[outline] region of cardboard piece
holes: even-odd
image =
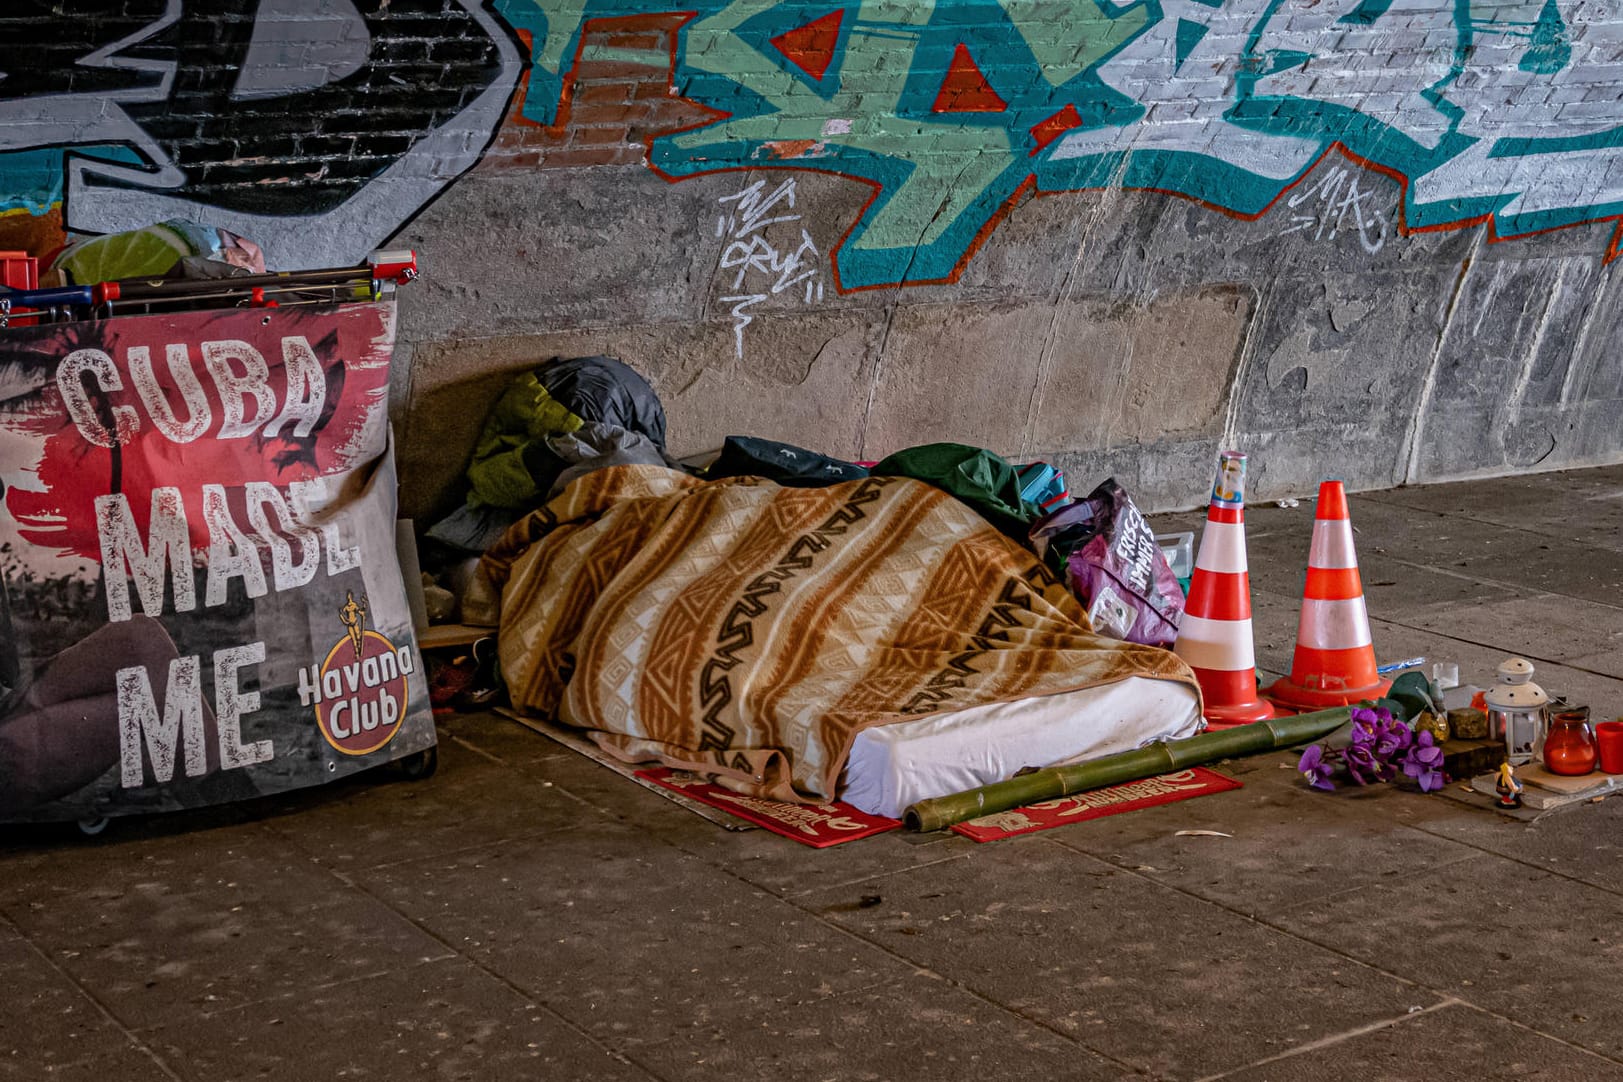
[[[1623,792],[1623,775],[1612,775],[1598,772],[1578,777],[1554,775],[1535,763],[1517,769],[1517,777],[1524,782],[1523,805],[1534,810],[1549,810]],[[1474,791],[1495,797],[1496,773],[1487,773],[1473,778],[1471,784]]]

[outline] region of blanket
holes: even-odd
[[[574,481],[551,502],[517,522],[485,557],[484,571],[501,590],[499,660],[516,709],[556,718],[584,730],[607,751],[629,762],[650,761],[707,774],[737,791],[780,801],[833,800],[852,741],[865,728],[971,707],[1070,691],[1140,675],[1196,685],[1189,669],[1170,652],[1095,636],[1080,604],[1036,557],[942,490],[904,477],[872,477],[821,488],[787,488],[749,477],[704,482],[667,468],[632,464],[596,470]]]

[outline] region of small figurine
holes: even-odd
[[[1498,795],[1497,805],[1504,808],[1520,808],[1522,804],[1522,795],[1524,784],[1516,777],[1513,765],[1507,760],[1501,764],[1495,786]]]

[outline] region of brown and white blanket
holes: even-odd
[[[953,497],[927,484],[899,477],[876,477],[815,489],[789,488],[747,477],[705,483],[661,466],[620,466],[590,472],[512,528],[485,558],[485,569],[503,593],[498,653],[515,708],[577,725],[617,757],[708,773],[737,791],[779,800],[832,800],[853,739],[864,728],[977,706],[1076,690],[1140,675],[1195,685],[1189,669],[1169,651],[1096,637],[1080,604],[1035,558]]]

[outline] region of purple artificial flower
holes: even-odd
[[[1392,782],[1400,773],[1415,780],[1422,793],[1442,789],[1446,779],[1443,769],[1443,751],[1429,731],[1417,732],[1386,708],[1367,703],[1350,708],[1351,725],[1349,746],[1339,750],[1327,744],[1309,746],[1302,755],[1297,768],[1315,789],[1332,790],[1337,787],[1332,777],[1341,766],[1354,783],[1364,787],[1376,781]]]
[[[1336,787],[1331,777],[1335,768],[1332,752],[1328,758],[1326,754],[1328,749],[1324,745],[1314,744],[1304,750],[1298,765],[1298,770],[1308,778],[1311,787],[1332,792]]]
[[[1428,731],[1422,731],[1403,761],[1403,772],[1409,777],[1414,779],[1423,793],[1440,789],[1444,783],[1444,775],[1442,770],[1444,755],[1442,749],[1436,745],[1433,735]]]
[[[1377,723],[1374,745],[1375,754],[1384,761],[1390,762],[1393,758],[1413,745],[1415,738],[1414,731],[1406,724],[1387,716]]]
[[[1381,778],[1386,765],[1377,759],[1369,742],[1353,744],[1346,749],[1343,756],[1349,775],[1356,784],[1363,786]]]

